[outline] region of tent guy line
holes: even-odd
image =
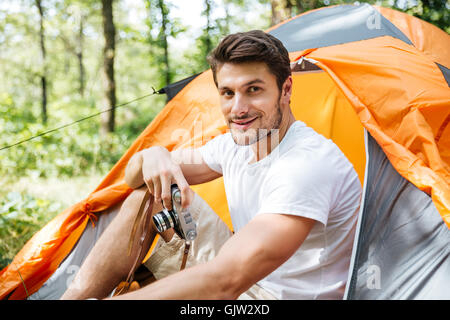
[[[63,125],[47,131],[42,132],[34,136],[24,139],[13,144],[4,146],[0,148],[0,151],[16,146],[34,139],[48,134],[70,126],[81,122],[97,116],[103,113],[108,112],[114,109],[125,106],[132,103],[143,99],[156,94],[161,94],[160,90],[156,91],[152,86],[153,92],[121,104],[111,107],[113,108],[106,109],[96,113],[69,123]]]

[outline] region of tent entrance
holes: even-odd
[[[328,74],[310,62],[304,60],[303,62],[296,65],[293,71],[293,90],[291,98],[291,108],[295,118],[304,122],[326,138],[330,139],[337,145],[350,161],[353,165],[360,179],[361,185],[363,184],[366,158],[365,158],[364,129],[357,115],[352,106],[344,95]]]

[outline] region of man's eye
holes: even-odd
[[[249,92],[251,92],[251,93],[259,91],[261,89],[258,87],[253,86],[248,88]]]
[[[225,91],[222,93],[223,95],[228,97],[233,96],[234,93],[232,92],[234,91],[228,90],[226,91]]]

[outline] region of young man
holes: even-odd
[[[133,189],[145,185],[154,197],[155,203],[162,201],[167,209],[171,209],[170,189],[171,183],[177,183],[182,193],[182,206],[187,207],[196,199],[189,185],[203,183],[223,176],[228,204],[235,233],[225,242],[216,256],[209,260],[168,276],[139,290],[117,297],[127,299],[235,299],[256,286],[264,292],[258,298],[273,297],[279,299],[341,299],[345,289],[360,199],[361,187],[355,170],[336,145],[295,119],[290,109],[292,82],[288,52],[279,40],[261,31],[251,31],[227,36],[210,55],[211,66],[220,97],[222,111],[230,131],[212,140],[200,149],[168,151],[161,147],[153,147],[139,152],[131,159],[126,171],[126,181]],[[77,297],[69,292],[64,298]],[[199,163],[191,163],[193,158],[200,159]]]

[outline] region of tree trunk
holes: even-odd
[[[159,0],[158,2],[158,6],[161,12],[162,21],[161,22],[160,39],[163,49],[164,54],[163,59],[163,60],[165,67],[165,85],[167,85],[171,83],[171,72],[169,62],[168,42],[167,39],[167,11],[163,0]]]
[[[205,40],[205,48],[206,52],[205,56],[207,56],[212,49],[211,32],[213,28],[211,24],[211,10],[212,12],[211,5],[211,0],[205,0],[205,7],[206,5],[205,11],[205,15],[207,19],[206,31]]]
[[[85,70],[83,60],[83,51],[84,33],[83,35],[84,28],[83,21],[84,17],[80,14],[79,28],[78,39],[78,44],[76,56],[77,56],[79,69],[79,92],[82,97],[84,97],[85,81]]]
[[[285,20],[290,18],[292,13],[292,5],[290,1],[291,0],[271,0],[271,9],[272,13],[271,18],[271,24],[272,26],[277,24]]]
[[[225,24],[223,32],[223,34],[228,35],[230,32],[230,26],[231,16],[229,12],[229,3],[227,2],[224,3],[225,19]]]
[[[307,0],[309,1],[301,0],[296,0],[295,2],[295,6],[297,10],[297,14],[298,14],[320,7],[321,4],[317,1],[319,0]]]
[[[35,0],[35,2],[39,12],[40,22],[40,26],[39,33],[40,37],[41,59],[42,66],[41,71],[41,98],[42,118],[43,124],[47,123],[47,117],[48,119],[47,110],[47,82],[46,75],[47,71],[46,64],[46,50],[45,45],[44,22],[44,13],[42,5],[41,0]]]
[[[108,132],[114,132],[115,126],[115,110],[113,108],[116,104],[116,98],[114,74],[115,43],[115,28],[113,20],[113,0],[102,0],[102,9],[103,23],[104,41],[105,39],[103,54],[103,70],[104,92],[104,101],[103,108],[112,110],[102,113],[101,124],[101,132],[104,134]]]
[[[296,0],[295,3],[297,10],[297,14],[299,14],[305,12],[305,7],[303,3],[305,1],[301,0]]]

